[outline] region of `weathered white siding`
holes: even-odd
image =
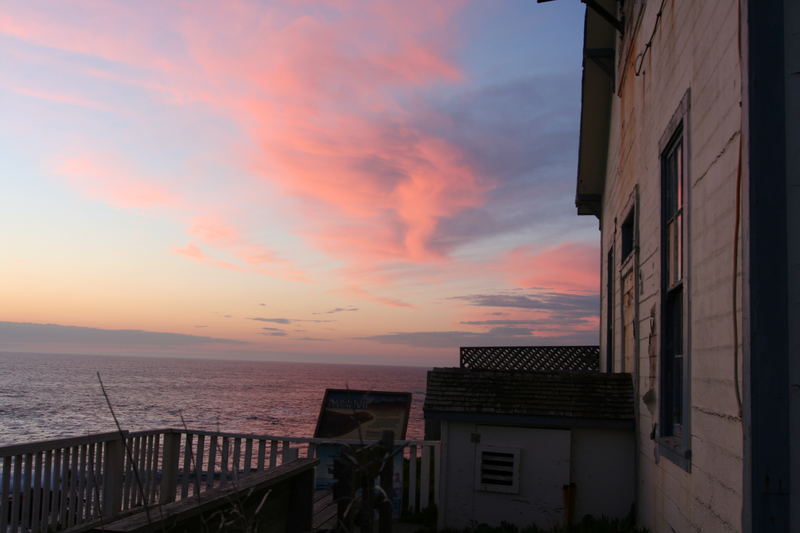
[[[540,429],[481,425],[462,422],[447,422],[447,429],[443,431],[444,461],[446,484],[441,496],[443,519],[447,527],[462,529],[484,523],[496,526],[505,521],[523,527],[535,522],[542,527],[551,527],[561,523],[563,516],[562,486],[569,483],[570,467],[570,431],[564,430]],[[475,485],[477,452],[481,444],[520,448],[520,479],[519,492],[515,494],[479,491]],[[481,443],[474,442],[477,437]]]
[[[726,0],[668,0],[640,76],[635,75],[632,65],[652,33],[660,1],[647,1],[628,56],[618,57],[617,96],[613,96],[608,163],[601,219],[603,258],[614,245],[616,262],[610,274],[614,276],[614,321],[622,320],[621,277],[631,268],[637,277],[636,309],[638,356],[632,371],[636,373],[638,420],[638,515],[640,523],[655,532],[739,531],[741,527],[743,432],[734,383],[734,343],[732,298],[736,179],[739,164],[741,68],[737,43],[739,28],[737,3]],[[688,159],[685,217],[686,286],[689,317],[687,371],[689,375],[689,429],[691,433],[691,464],[688,471],[662,455],[650,434],[658,420],[661,244],[660,141],[687,90],[689,95],[688,124],[683,125]],[[638,204],[638,254],[628,263],[620,265],[620,227],[632,204]],[[615,326],[615,372],[622,366],[622,325]],[[654,388],[655,402],[645,403],[643,396]],[[608,294],[603,294],[602,310],[606,311]],[[609,273],[604,265],[604,280]]]
[[[575,485],[575,518],[577,522],[588,514],[598,517],[607,516],[619,518],[626,517],[630,512],[635,501],[635,469],[632,457],[635,452],[635,443],[634,436],[630,430],[587,428],[573,428],[571,432],[571,446],[570,479]]]
[[[442,424],[443,469],[440,503],[440,526],[460,529],[484,523],[498,526],[502,520],[524,528],[534,523],[543,529],[563,524],[564,512],[563,485],[575,483],[575,504],[573,516],[577,522],[586,514],[621,518],[627,516],[635,500],[634,437],[629,429],[574,428],[568,429],[498,426],[449,421]],[[519,494],[506,494],[478,491],[475,486],[476,460],[479,446],[488,445],[521,448]]]

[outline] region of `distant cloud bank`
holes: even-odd
[[[116,330],[54,324],[11,322],[0,322],[0,347],[18,344],[40,345],[55,344],[95,346],[118,346],[125,347],[146,346],[169,347],[214,344],[241,345],[250,344],[243,341],[212,337],[168,332],[157,332],[138,330]]]

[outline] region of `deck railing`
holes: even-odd
[[[107,521],[138,509],[184,499],[207,489],[233,484],[242,476],[270,469],[298,458],[315,458],[318,444],[334,444],[355,446],[365,443],[357,440],[339,440],[231,433],[167,428],[135,432],[114,432],[0,447],[0,533],[35,532],[50,532],[86,524]],[[395,441],[408,465],[399,471],[405,509],[412,513],[426,508],[438,501],[439,441]]]

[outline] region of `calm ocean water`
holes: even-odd
[[[300,437],[312,436],[325,388],[344,388],[412,392],[413,400],[407,435],[408,439],[421,439],[424,433],[422,413],[427,369],[403,367],[175,359],[135,358],[0,353],[0,445],[116,430],[95,374],[99,371],[123,429],[135,430],[159,427],[181,427],[181,412],[189,428]]]

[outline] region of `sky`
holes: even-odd
[[[457,365],[459,346],[597,344],[599,317],[599,247],[596,219],[576,216],[574,200],[578,137],[583,4],[570,0],[540,4],[533,1],[367,0],[206,1],[6,0],[0,13],[0,228],[0,351],[194,357],[411,365]]]

